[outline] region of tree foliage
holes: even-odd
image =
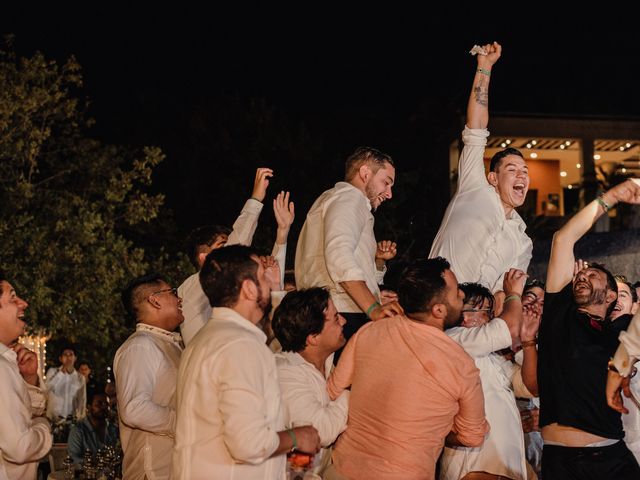
[[[82,86],[81,68],[73,57],[62,64],[47,59],[39,52],[28,58],[17,58],[10,47],[0,53],[0,240],[2,247],[0,266],[30,305],[27,315],[31,328],[43,327],[56,339],[66,339],[79,345],[80,351],[100,366],[109,362],[115,349],[132,328],[123,321],[119,292],[129,279],[145,272],[149,268],[144,249],[133,243],[131,231],[158,218],[164,198],[163,194],[148,194],[154,168],[164,159],[159,148],[147,147],[137,150],[103,144],[86,136],[92,122],[86,113],[86,102],[79,100],[77,95]],[[172,261],[165,252],[155,252],[155,267]]]

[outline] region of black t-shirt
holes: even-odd
[[[572,427],[607,438],[620,439],[624,436],[620,414],[609,407],[606,401],[607,364],[617,348],[619,333],[628,327],[631,316],[623,316],[612,322],[593,320],[589,315],[578,311],[573,297],[572,282],[557,293],[545,293],[544,311],[538,338],[538,381],[540,401],[540,427],[554,423]]]

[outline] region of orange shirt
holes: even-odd
[[[473,361],[462,348],[437,328],[409,320],[403,315],[368,323],[352,337],[345,348],[338,364],[326,386],[333,400],[346,388],[351,386],[347,429],[338,440],[332,456],[337,472],[351,479],[400,479],[404,480],[434,478],[435,465],[444,443],[444,439],[450,431],[457,431],[459,440],[470,445],[480,445],[490,428],[485,418],[484,401],[478,370]]]

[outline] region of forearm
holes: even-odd
[[[522,320],[522,305],[520,296],[517,298],[513,297],[509,298],[511,294],[506,292],[507,297],[509,300],[505,302],[500,318],[502,318],[508,326],[512,339],[519,339]]]
[[[173,408],[166,406],[161,406],[154,403],[149,399],[143,398],[138,398],[131,401],[122,403],[119,413],[123,422],[131,427],[157,434],[174,435],[175,431],[176,412]]]
[[[366,313],[371,306],[378,301],[378,300],[366,285],[365,281],[359,280],[349,281],[340,282],[340,285],[351,298],[356,303],[363,313]]]
[[[537,358],[538,358],[536,346],[534,345],[523,348],[523,361],[521,369],[522,380],[525,386],[530,393],[535,396],[538,396],[537,369]]]
[[[467,127],[474,129],[487,128],[489,118],[488,103],[490,76],[484,73],[481,73],[479,68],[475,74],[469,99],[467,109]],[[490,73],[492,66],[486,66],[481,69]]]

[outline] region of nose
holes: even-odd
[[[392,197],[392,188],[393,187],[389,186],[387,192],[385,192],[385,196],[387,199],[391,199]]]
[[[24,310],[28,307],[28,303],[26,301],[19,297],[17,297],[18,306],[23,310]]]

